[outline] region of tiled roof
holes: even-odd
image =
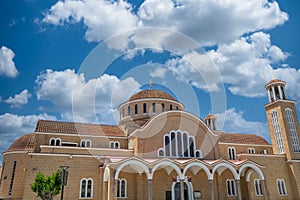
[[[129,98],[129,101],[140,99],[149,98],[156,98],[167,99],[176,101],[172,96],[165,92],[160,90],[145,90],[141,91],[136,94],[135,94]]]
[[[281,83],[285,84],[285,82],[281,80],[274,78],[273,79],[269,81],[266,85],[268,85],[272,83]]]
[[[73,134],[92,135],[102,136],[100,135],[108,136],[124,136],[124,134],[122,130],[117,126],[108,125],[92,124],[83,123],[67,122],[52,121],[46,120],[39,120],[36,127],[35,132],[57,133]]]
[[[20,137],[16,140],[14,142],[6,151],[6,152],[15,151],[33,151],[34,147],[34,145],[35,133],[31,133]]]
[[[248,144],[265,145],[269,145],[269,144],[265,139],[260,136],[253,134],[246,134],[228,133],[222,133],[219,138],[219,142],[226,143],[231,143],[244,144]]]

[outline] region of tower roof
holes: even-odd
[[[129,101],[138,100],[136,99],[152,98],[156,98],[167,99],[175,101],[177,100],[174,98],[169,94],[163,91],[159,90],[144,90],[142,91],[141,91],[135,94],[129,98]]]
[[[274,83],[280,83],[284,85],[285,85],[285,81],[283,81],[279,79],[275,78],[271,79],[265,86],[266,87]]]

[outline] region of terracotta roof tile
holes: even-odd
[[[17,151],[33,151],[34,147],[35,133],[31,133],[20,137],[16,140],[14,142],[6,151],[6,152]]]
[[[140,99],[147,98],[158,98],[167,99],[171,100],[176,101],[176,99],[172,97],[172,96],[165,92],[160,90],[145,90],[141,91],[135,94],[129,98],[129,101]]]
[[[246,134],[228,133],[222,133],[219,138],[219,142],[225,143],[229,143],[246,144],[252,144],[265,145],[269,145],[269,144],[265,139],[260,136],[253,134]]]
[[[73,134],[92,135],[102,136],[100,135],[108,136],[124,136],[124,134],[122,130],[117,126],[108,125],[92,124],[83,123],[69,122],[50,121],[48,120],[39,120],[36,127],[35,132],[59,133]]]

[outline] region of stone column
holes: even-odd
[[[180,186],[181,196],[181,200],[184,200],[184,179],[181,179],[180,182]]]
[[[107,181],[103,181],[102,195],[102,199],[105,200],[107,200],[108,197],[107,196],[108,189],[107,185],[108,187],[108,182]]]
[[[271,101],[271,96],[269,88],[267,91],[268,93],[268,97],[270,103]]]
[[[283,99],[283,94],[282,93],[281,86],[277,86],[279,91],[280,99]]]
[[[210,200],[214,200],[214,191],[213,180],[209,180],[210,196]]]
[[[235,180],[236,184],[238,199],[238,200],[242,200],[241,194],[240,181],[241,180]]]
[[[274,101],[276,101],[276,98],[274,86],[272,86],[272,90],[273,96]]]
[[[148,179],[148,200],[152,200],[152,179]]]

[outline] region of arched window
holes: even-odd
[[[263,195],[261,183],[259,179],[254,179],[254,183],[255,191],[257,196],[262,196]]]
[[[179,110],[179,108],[180,107],[176,106],[176,110]]]
[[[294,153],[295,152],[300,152],[300,148],[299,141],[297,133],[296,128],[294,121],[293,113],[292,109],[288,108],[285,109],[286,115],[286,119],[288,123],[289,131],[291,136],[291,140]]]
[[[166,104],[162,103],[162,112],[166,111],[165,110],[165,105]]]
[[[169,134],[165,134],[163,140],[164,140],[164,144],[163,148],[159,148],[157,151],[157,155],[160,157],[164,156],[168,157],[172,157],[179,158],[184,157],[188,158],[191,157],[198,158],[202,158],[202,155],[201,150],[197,150],[196,148],[196,144],[194,136],[189,136],[188,132],[183,132],[179,130],[175,131],[171,131]]]
[[[136,108],[134,110],[134,114],[138,114],[138,105],[136,103],[134,108]]]
[[[232,179],[227,179],[226,182],[227,192],[228,196],[236,196],[236,188],[235,181]]]
[[[145,102],[143,105],[143,113],[147,113],[147,111],[146,106],[147,106]]]
[[[117,193],[117,197],[119,198],[123,198],[127,197],[127,183],[126,179],[118,179]]]
[[[80,146],[83,147],[91,147],[91,140],[82,139],[80,143]]]
[[[173,106],[174,105],[170,104],[170,110],[173,110]]]
[[[253,148],[248,148],[248,153],[251,154],[255,154],[255,149]]]
[[[61,139],[59,138],[51,138],[49,141],[49,145],[54,146],[60,146],[61,144]]]
[[[154,103],[152,103],[152,113],[156,113],[156,104]]]
[[[80,198],[92,198],[93,196],[93,180],[91,178],[85,179],[87,178],[83,178],[82,180],[81,178],[80,187]]]
[[[286,182],[282,179],[277,179],[277,184],[278,192],[280,196],[286,196],[287,194],[285,183]]]
[[[280,154],[284,153],[284,149],[282,137],[280,129],[280,127],[278,119],[278,114],[276,110],[274,110],[269,114],[271,115],[272,123],[274,131],[276,143],[278,151],[279,155]]]
[[[127,114],[129,117],[130,113],[130,106],[128,106],[127,109]]]
[[[234,147],[228,147],[228,158],[231,160],[236,160],[236,151]]]
[[[119,149],[120,147],[120,142],[118,141],[110,141],[109,146],[109,148],[114,149]]]

